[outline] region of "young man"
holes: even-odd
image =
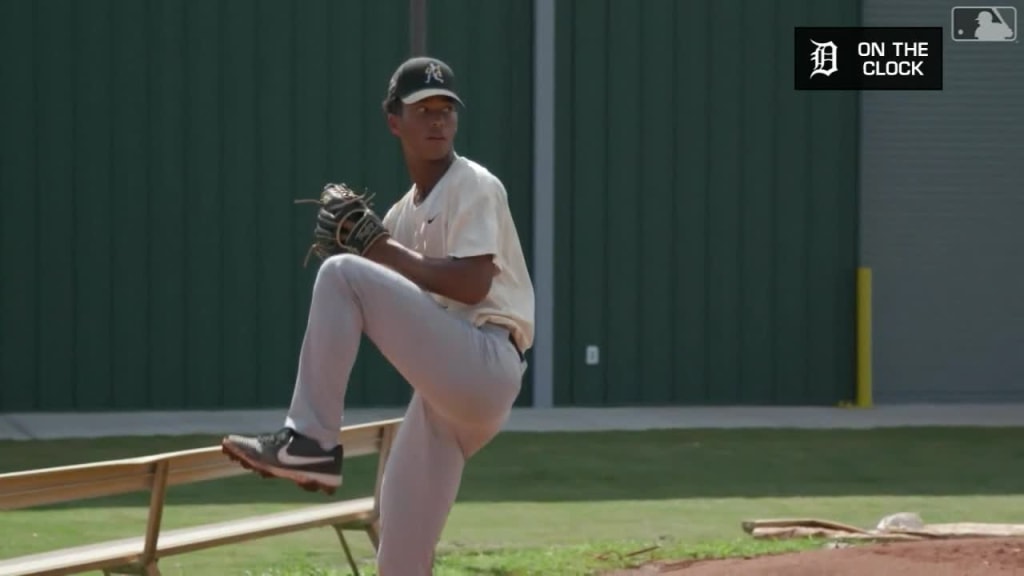
[[[444,62],[431,58],[413,58],[403,63],[393,74],[384,103],[387,126],[399,141],[413,185],[382,219],[391,235],[375,242],[363,256],[343,255],[326,258],[316,277],[292,401],[282,429],[275,433],[249,437],[231,434],[222,441],[225,452],[249,468],[330,492],[341,484],[343,447],[337,445],[347,384],[363,332],[413,387],[413,396],[386,466],[381,494],[381,535],[378,562],[381,576],[431,575],[433,553],[459,489],[465,462],[500,431],[519,392],[526,364],[522,354],[532,345],[534,325],[534,292],[502,182],[484,167],[455,153],[453,146],[462,102],[455,89],[455,75]]]

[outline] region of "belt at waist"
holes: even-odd
[[[493,329],[498,329],[502,331],[507,332],[509,341],[512,345],[518,355],[521,362],[525,361],[525,355],[519,348],[515,340],[513,330],[506,326],[491,322],[487,322],[483,325]]]
[[[516,343],[512,332],[509,330],[509,340],[512,345],[516,351],[518,355],[521,362],[525,361],[525,357],[522,351],[518,347],[517,343]]]

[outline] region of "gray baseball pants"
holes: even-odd
[[[447,312],[413,282],[389,268],[355,255],[340,255],[325,259],[320,268],[314,286],[292,401],[285,424],[318,441],[326,448],[336,446],[344,412],[346,390],[363,332],[413,388],[413,396],[386,464],[381,495],[381,537],[377,560],[381,576],[419,576],[432,574],[433,555],[459,488],[466,460],[490,441],[501,429],[519,392],[525,367],[506,330],[489,324],[479,328]]]

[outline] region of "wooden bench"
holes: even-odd
[[[234,543],[325,526],[334,527],[354,574],[360,574],[345,536],[345,530],[366,532],[375,550],[379,543],[379,496],[384,467],[401,420],[401,418],[341,428],[340,433],[346,459],[378,454],[375,493],[360,498],[341,500],[261,516],[166,531],[160,529],[167,487],[237,476],[253,474],[221,453],[220,446],[158,454],[149,456],[4,474],[0,475],[0,510],[20,509],[142,491],[149,491],[149,513],[144,535],[140,536],[0,560],[0,576],[31,576],[72,574],[101,569],[104,574],[126,574],[159,575],[158,561],[162,558]],[[298,489],[289,481],[282,481],[282,489]]]

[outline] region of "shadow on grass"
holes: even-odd
[[[1011,495],[1024,493],[1024,429],[962,428],[913,428],[864,430],[685,430],[630,432],[558,433],[504,433],[469,463],[459,497],[460,502],[553,502],[711,498],[804,497],[858,495]],[[215,444],[214,437],[191,436],[0,443],[0,465],[6,471],[124,457]],[[266,480],[247,474],[240,477],[172,488],[169,493],[170,504],[323,503],[325,496],[303,492],[287,481]],[[375,457],[353,459],[346,464],[345,486],[334,497],[343,498],[370,493],[375,469]],[[147,504],[145,493],[79,502],[60,507],[78,507]]]

